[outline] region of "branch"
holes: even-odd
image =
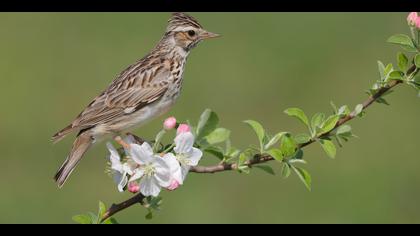
[[[101,220],[102,222],[119,212],[137,203],[142,204],[144,197],[143,195],[139,193],[133,197],[123,202],[118,204],[114,204],[106,211]],[[215,173],[224,171],[235,170],[237,169],[237,164],[235,163],[230,164],[226,163],[222,163],[217,165],[211,166],[198,166],[190,168],[190,172],[199,173]],[[398,80],[393,80],[386,86],[378,90],[377,92],[362,103],[363,107],[363,111],[373,104],[377,100],[387,92],[396,86],[403,82]],[[267,154],[257,154],[251,159],[245,163],[250,167],[254,165],[274,160],[274,158]],[[334,129],[317,137],[320,138],[328,136],[332,131],[353,119],[358,115],[355,110],[348,115],[340,119],[337,123]],[[311,140],[305,143],[299,145],[298,148],[303,148],[315,142],[315,139],[311,139]],[[408,71],[407,74],[417,73],[416,66],[412,66]],[[142,142],[145,140],[136,140]],[[132,136],[136,137],[135,135]]]
[[[190,172],[199,173],[214,173],[224,171],[237,169],[237,163],[233,163],[231,164],[221,164],[213,166],[197,166],[190,169]],[[368,107],[384,94],[402,82],[403,81],[398,81],[394,80],[385,87],[381,88],[378,92],[371,96],[365,101],[363,103],[363,110],[367,109]],[[263,163],[269,161],[274,160],[274,158],[267,154],[256,154],[252,160],[248,161],[245,165],[250,167],[257,164]],[[358,116],[357,115],[355,110],[348,115],[340,119],[337,123],[334,129],[328,132],[323,134],[317,138],[327,137],[332,131]],[[303,148],[315,142],[315,139],[311,139],[311,140],[305,143],[299,145],[298,148]]]
[[[138,203],[142,204],[143,200],[146,197],[139,193],[138,194],[131,198],[121,203],[117,204],[112,204],[110,208],[106,211],[102,217],[101,222],[105,221],[106,220],[115,214],[133,205]]]

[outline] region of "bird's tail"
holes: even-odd
[[[60,188],[61,188],[72,172],[76,166],[80,161],[84,154],[92,144],[92,137],[85,133],[81,133],[76,139],[73,144],[72,150],[65,161],[59,169],[55,175],[54,178]]]

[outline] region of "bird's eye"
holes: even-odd
[[[196,34],[194,30],[189,30],[188,33],[189,36],[191,37],[195,35]]]

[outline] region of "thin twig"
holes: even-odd
[[[139,203],[141,204],[144,198],[143,194],[138,194],[133,197],[121,203],[112,205],[103,216],[102,221],[104,221],[115,214],[135,204]],[[215,173],[225,171],[233,170],[237,169],[237,163],[223,163],[218,165],[210,166],[198,166],[190,168],[190,172],[199,173]],[[380,89],[373,95],[372,95],[366,100],[362,103],[364,111],[378,99],[397,85],[402,83],[402,81],[393,80],[386,86]],[[274,158],[267,154],[257,154],[251,159],[245,163],[250,167],[254,165],[274,160]],[[340,119],[337,123],[334,129],[328,132],[321,135],[317,138],[327,137],[332,131],[358,116],[355,110],[348,115]],[[315,142],[315,139],[311,139],[311,140],[305,143],[299,145],[299,148],[303,148]],[[415,66],[413,66],[408,70],[407,74],[416,73],[418,72]]]

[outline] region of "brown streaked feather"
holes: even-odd
[[[145,106],[158,100],[164,95],[168,88],[168,83],[161,83],[170,77],[170,69],[168,65],[171,63],[163,63],[163,66],[157,67],[146,66],[146,62],[149,65],[154,64],[154,60],[146,56],[145,59],[136,63],[138,65],[134,65],[128,67],[129,72],[124,72],[100,95],[93,100],[66,129],[62,131],[66,131],[63,136],[59,136],[58,141],[73,130],[83,129],[95,126],[99,124],[108,123],[117,118],[127,114],[124,109],[134,107],[133,112],[138,110]],[[132,68],[138,68],[133,71]]]

